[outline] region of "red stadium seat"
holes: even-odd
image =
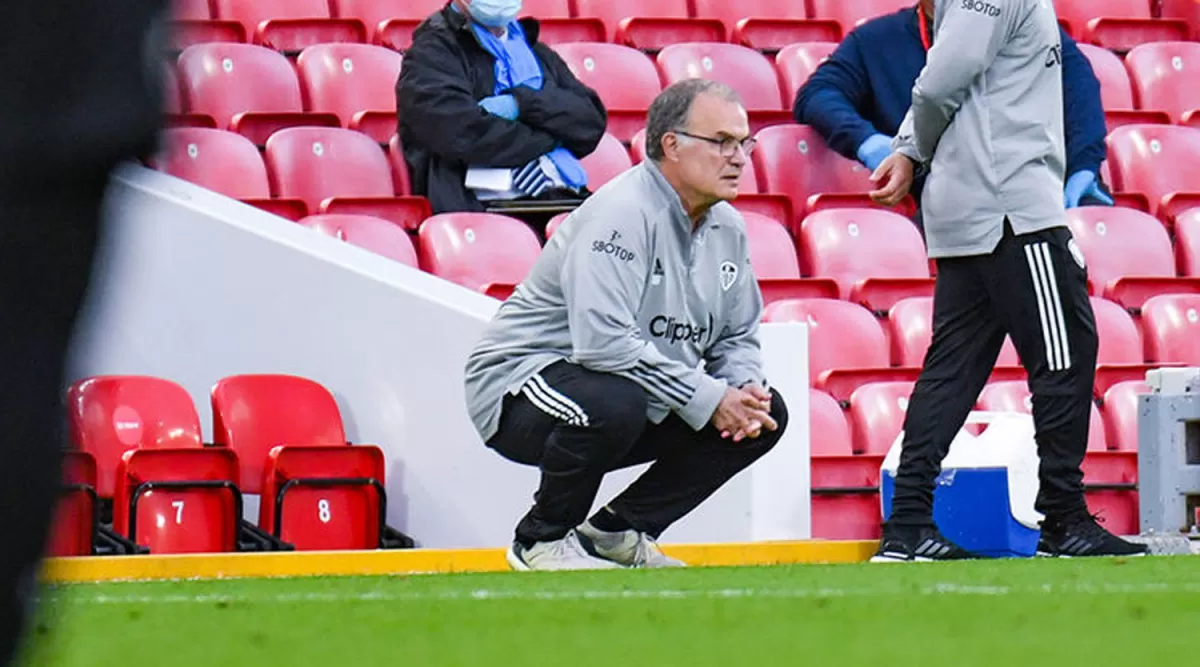
[[[381,144],[387,144],[397,129],[396,95],[395,88],[401,67],[402,56],[384,47],[365,44],[322,44],[306,48],[297,59],[297,69],[307,108],[317,112],[332,113],[340,119],[341,126],[363,132]]]
[[[779,51],[775,58],[775,62],[783,88],[785,107],[794,103],[798,92],[816,70],[838,46],[837,42],[809,42],[790,44]]]
[[[338,126],[338,120],[335,114],[312,113],[304,111],[300,87],[294,69],[284,56],[262,46],[218,43],[194,45],[179,56],[178,67],[185,104],[191,113],[210,115],[218,127],[240,133],[261,147],[272,133],[281,128],[307,125]]]
[[[606,132],[594,151],[580,160],[588,178],[588,189],[594,192],[611,180],[629,169],[632,165],[629,153],[617,138]]]
[[[205,128],[176,128],[165,130],[161,136],[163,154],[153,160],[155,168],[174,176],[289,219],[298,220],[306,214],[307,206],[301,199],[287,198],[272,199],[265,166],[255,146],[247,139],[231,132]]]
[[[775,51],[797,42],[824,41],[837,42],[841,37],[841,27],[835,20],[807,20],[804,0],[741,0],[734,2],[727,0],[693,0],[696,16],[720,19],[725,25],[732,42],[760,50]]]
[[[420,23],[435,12],[442,10],[447,5],[446,0],[332,0],[330,4],[335,16],[340,18],[359,19],[365,25],[369,42],[402,52],[411,45],[413,32]]]
[[[912,0],[808,0],[811,11],[810,17],[817,19],[831,19],[837,21],[842,27],[843,35],[847,34],[860,24],[868,20],[914,6]]]
[[[1151,363],[1162,362],[1181,362],[1190,366],[1200,366],[1200,294],[1162,294],[1149,299],[1142,305],[1142,319],[1146,361]]]
[[[543,234],[548,241],[561,224],[570,216],[571,212],[569,211],[554,215],[547,223]]]
[[[1163,42],[1140,45],[1131,50],[1124,60],[1130,73],[1132,85],[1141,108],[1165,110],[1173,123],[1200,127],[1200,86],[1195,84],[1200,73],[1200,44],[1193,42]]]
[[[701,77],[718,81],[729,86],[738,92],[748,113],[752,132],[756,132],[764,127],[793,122],[789,108],[782,100],[777,71],[766,56],[752,49],[740,45],[698,42],[673,44],[662,49],[657,56],[657,65],[665,84],[669,85],[685,79]]]
[[[1200,277],[1200,208],[1187,210],[1176,219],[1175,230],[1176,237],[1174,245],[1176,256],[1176,268],[1179,276]]]
[[[502,215],[486,213],[451,213],[432,216],[422,224],[418,233],[418,253],[421,269],[468,288],[504,298],[524,279],[542,251],[535,233],[522,221]]]
[[[1121,52],[1127,51],[1142,43],[1161,41],[1183,40],[1188,38],[1188,27],[1185,21],[1152,18],[1150,4],[1144,0],[1054,0],[1061,25],[1077,40]]]
[[[1005,381],[989,383],[982,391],[975,407],[980,410],[996,412],[1018,412],[1026,414],[1032,414],[1032,395],[1025,381]],[[1088,452],[1102,452],[1107,450],[1104,428],[1098,409],[1093,403],[1091,407],[1088,443]]]
[[[842,408],[834,398],[820,390],[809,388],[810,429],[811,435],[810,453],[812,457],[848,457],[853,454],[851,432]],[[832,484],[822,483],[815,476],[813,480],[814,486],[844,486],[839,482]]]
[[[1144,363],[1144,345],[1137,325],[1128,311],[1112,301],[1092,296],[1091,303],[1096,323],[1099,343],[1094,391],[1097,397],[1102,397],[1107,389],[1115,384],[1129,379],[1144,378],[1146,372],[1152,368]]]
[[[1104,393],[1101,412],[1104,418],[1107,442],[1112,449],[1120,451],[1136,452],[1138,448],[1138,395],[1150,393],[1150,387],[1142,380],[1128,380],[1114,385]]]
[[[208,0],[172,0],[172,20],[169,25],[170,43],[174,50],[181,51],[195,44],[218,42],[246,42],[246,32],[240,22],[215,20],[211,17]]]
[[[891,361],[894,366],[920,367],[923,363],[924,358],[932,338],[932,305],[933,301],[931,297],[912,297],[899,300],[892,307],[887,317],[888,335],[891,345]]]
[[[764,322],[800,322],[809,324],[809,385],[825,390],[839,400],[847,400],[855,388],[868,382],[895,380],[915,380],[916,369],[890,368],[886,337],[878,321],[869,311],[861,306],[842,300],[813,298],[815,299],[788,299],[773,302],[764,309]]]
[[[418,266],[416,252],[409,236],[403,229],[388,221],[370,216],[349,214],[328,214],[309,216],[299,221],[303,225],[327,235],[368,250],[414,268]]]
[[[878,539],[880,530],[879,473],[881,461],[879,457],[852,454],[850,432],[841,408],[836,400],[822,391],[811,389],[809,398],[811,443],[810,454],[812,501],[812,536],[818,539]]]
[[[191,397],[183,387],[167,379],[147,376],[96,376],[77,381],[70,386],[67,393],[69,439],[76,448],[93,456],[97,467],[96,493],[103,498],[113,498],[117,468],[122,456],[128,451],[136,449],[197,449],[203,447],[199,417]]]
[[[855,453],[884,456],[888,453],[902,430],[910,396],[915,385],[913,381],[869,383],[859,387],[852,394],[849,401],[849,418],[853,435],[853,445]]]
[[[553,45],[587,42],[604,42],[606,38],[605,25],[601,19],[593,17],[574,17],[571,10],[571,0],[524,0],[522,4],[522,15],[537,18],[540,24],[539,41],[546,44]]]
[[[393,135],[388,143],[388,157],[392,170],[392,175],[396,193],[400,195],[412,195],[410,175],[407,164],[403,156],[403,152],[398,135]]]
[[[1200,129],[1165,125],[1131,125],[1118,128],[1108,135],[1108,154],[1113,188],[1123,192],[1141,192],[1149,198],[1152,213],[1169,224],[1179,212],[1200,205],[1200,138]]]
[[[606,43],[580,42],[556,44],[554,47],[572,72],[583,84],[595,90],[605,105],[608,115],[608,132],[623,142],[629,142],[646,121],[646,115],[650,105],[661,90],[661,82],[654,62],[645,54],[630,47]]]
[[[213,388],[211,396],[215,439],[239,454],[244,489],[262,494],[258,526],[300,550],[354,549],[377,548],[382,535],[386,504],[384,458],[378,446],[348,443],[337,404],[330,391],[313,380],[289,375],[242,375],[223,378]]]
[[[62,472],[62,486],[50,533],[49,544],[46,551],[49,557],[87,556],[93,553],[98,523],[98,510],[96,489],[97,473],[95,458],[87,452],[72,450],[63,453]]]
[[[217,124],[214,118],[206,114],[200,114],[184,113],[185,105],[181,94],[179,81],[175,62],[162,62],[163,108],[162,121],[164,127],[170,128],[179,127],[198,127],[215,128]]]
[[[340,42],[366,42],[367,30],[362,21],[356,18],[331,18],[327,0],[209,0],[217,18],[237,21],[242,24],[251,42],[285,53],[298,53],[306,47],[321,43]]]
[[[932,339],[933,297],[911,297],[897,301],[890,310],[887,317],[887,323],[891,345],[891,358],[893,364],[902,367],[919,367],[923,365],[924,358]],[[1006,377],[1020,366],[1020,360],[1011,340],[1006,338],[996,361],[996,369]]]
[[[690,18],[687,0],[573,0],[577,16],[598,18],[605,24],[607,36],[604,40],[647,50],[657,50],[672,44],[703,41],[724,42],[726,38],[725,28],[720,20],[712,18],[702,19]]]
[[[203,447],[198,415],[189,393],[171,380],[145,376],[97,376],[78,381],[68,389],[68,428],[73,445],[94,457],[97,474],[95,488],[99,497],[113,500],[113,530],[156,553],[199,551],[230,551],[236,548],[241,506],[236,457],[225,449]]]
[[[1068,211],[1068,221],[1075,240],[1086,259],[1091,289],[1094,294],[1116,302],[1127,308],[1138,308],[1146,298],[1161,292],[1200,292],[1200,279],[1175,277],[1173,250],[1167,232],[1159,222],[1147,214],[1132,210],[1112,207],[1080,207]]]
[[[1102,105],[1105,112],[1107,128],[1110,131],[1123,125],[1140,124],[1171,123],[1170,118],[1165,111],[1149,109],[1144,110],[1136,108],[1128,72],[1122,59],[1108,49],[1085,43],[1078,43],[1079,50],[1087,57],[1100,84]]]
[[[273,515],[259,520],[274,523],[277,537],[301,550],[375,549],[379,544],[384,531],[385,493],[383,485],[386,467],[382,451],[375,447],[356,445],[351,447],[276,447],[269,451],[267,469],[269,477],[264,481],[264,505],[274,504]]]
[[[228,552],[237,550],[241,526],[242,504],[238,483],[238,458],[232,450],[220,446],[200,449],[134,450],[125,452],[118,464],[113,509],[113,526],[118,533],[156,554],[211,552]]]
[[[802,270],[805,275],[833,278],[838,283],[841,297],[861,304],[876,312],[885,312],[899,299],[915,296],[932,296],[934,281],[929,275],[927,256],[921,234],[910,220],[892,212],[867,209],[832,209],[813,213],[803,221],[797,242]]]
[[[801,221],[810,213],[827,208],[848,207],[878,208],[867,194],[875,188],[869,181],[870,172],[858,162],[844,158],[828,148],[819,134],[811,127],[800,125],[783,125],[765,128],[757,134],[758,143],[752,158],[760,190],[789,196],[794,214],[792,228],[794,235],[799,235]],[[898,209],[911,216],[913,209],[910,201]]]
[[[182,114],[183,104],[180,93],[178,79],[175,67],[175,63],[169,62],[164,62],[162,66],[163,106],[163,112],[167,115],[178,115]]]
[[[634,133],[630,141],[630,153],[633,164],[638,164],[647,159],[646,146],[646,131],[644,127]],[[742,179],[739,183],[739,193],[747,187],[746,183],[747,179],[744,174]],[[756,183],[753,191],[757,191]],[[754,170],[745,170],[751,172]]]
[[[309,379],[290,375],[250,374],[223,378],[212,388],[211,397],[214,425],[214,443],[232,448],[239,456],[244,489],[249,493],[259,493],[266,475],[265,467],[270,449],[280,445],[295,445],[329,447],[348,446],[337,402],[327,388]]]
[[[764,303],[793,298],[837,298],[838,291],[837,284],[829,279],[802,279],[792,240],[782,222],[754,213],[743,213],[746,226],[752,268],[758,280]]]
[[[1156,0],[1161,9],[1160,16],[1164,18],[1172,18],[1186,21],[1191,26],[1191,39],[1200,39],[1200,4],[1192,0]]]
[[[272,135],[266,144],[265,157],[273,193],[277,196],[297,197],[305,201],[310,213],[352,213],[372,215],[388,220],[406,229],[415,229],[430,213],[428,201],[422,197],[396,196],[391,166],[385,153],[375,141],[361,133],[342,128],[287,128]]]

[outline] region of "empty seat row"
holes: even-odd
[[[611,41],[650,50],[685,41],[732,41],[757,48],[772,49],[797,41],[838,40],[864,19],[892,12],[911,4],[905,0],[745,0],[735,3],[724,0],[524,0],[522,14],[542,20],[541,40],[549,44],[583,41]],[[180,49],[200,41],[233,41],[260,44],[282,51],[297,51],[320,42],[369,42],[397,50],[409,48],[416,25],[446,5],[445,0],[307,0],[175,0],[175,43]]]
[[[163,156],[155,162],[159,169],[234,198],[268,208],[297,221],[310,214],[350,213],[374,215],[414,232],[430,213],[424,198],[407,196],[407,171],[394,138],[387,153],[362,134],[335,128],[287,128],[273,134],[262,157],[249,141],[226,131],[181,127],[165,133]],[[856,299],[876,310],[887,310],[897,297],[929,293],[929,274],[920,237],[908,221],[891,212],[849,208],[822,209],[818,204],[830,194],[810,195],[798,225],[795,216],[760,214],[753,195],[735,202],[750,220],[753,237],[764,241],[753,246],[782,259],[760,261],[763,279],[832,278],[836,297]],[[1200,210],[1182,211],[1169,230],[1147,214],[1124,208],[1086,207],[1069,212],[1073,232],[1088,262],[1092,292],[1136,309],[1151,294],[1200,290]],[[855,190],[834,181],[836,174],[821,170],[822,165],[844,164],[847,182],[866,176],[830,150],[804,126],[781,126],[760,131],[763,149],[755,152],[756,180],[786,194],[783,201],[801,206],[808,191]],[[1130,148],[1126,165],[1113,170],[1123,185],[1139,185],[1152,192],[1175,189],[1173,183],[1146,178],[1159,170],[1175,174],[1190,168],[1170,159],[1200,153],[1200,129],[1129,126],[1114,133],[1114,153]],[[597,186],[630,165],[630,156],[610,137],[584,163]],[[1184,206],[1189,193],[1170,192],[1162,196],[1160,207]],[[1200,183],[1181,178],[1179,187],[1198,188]],[[1180,140],[1172,132],[1196,145],[1179,150]],[[782,230],[761,223],[768,220],[784,222]],[[830,293],[827,285],[805,295]],[[1142,128],[1150,128],[1153,138],[1147,142]],[[789,247],[797,250],[792,268]],[[788,229],[796,241],[786,243]]]
[[[810,389],[811,473],[814,537],[832,539],[878,539],[880,518],[879,483],[882,460],[901,433],[913,382],[878,382],[859,387],[847,401],[840,402],[822,390]],[[1083,465],[1089,508],[1094,512],[1104,510],[1110,528],[1123,535],[1137,532],[1137,396],[1149,390],[1139,379],[1114,384],[1092,408],[1087,451]],[[1024,382],[1001,381],[988,384],[979,395],[975,410],[1031,412],[1028,387]]]
[[[174,128],[165,132],[162,154],[151,162],[159,169],[234,198],[254,201],[292,219],[319,212],[351,212],[325,210],[327,198],[392,198],[410,193],[408,170],[397,138],[393,135],[386,151],[365,135],[344,128],[289,127],[272,132],[261,156],[251,141],[230,132],[208,128]],[[793,124],[773,126],[760,131],[752,163],[743,173],[742,194],[734,204],[740,209],[779,219],[795,230],[807,214],[829,208],[876,207],[866,194],[871,188],[866,168],[833,152],[812,128]],[[615,137],[606,134],[594,152],[581,160],[593,190],[633,164],[630,154]],[[400,208],[379,214],[414,229],[428,202],[411,200],[373,203]],[[895,210],[911,215],[912,203],[907,200]],[[294,198],[306,204],[302,211],[296,204],[271,200]],[[361,207],[352,212],[370,212]]]
[[[1054,0],[1060,23],[1068,34],[1079,41],[1119,51],[1126,51],[1147,42],[1185,40],[1192,38],[1194,26],[1177,10],[1162,12],[1156,11],[1157,0]]]
[[[386,536],[385,466],[382,451],[374,445],[352,444],[346,438],[337,402],[326,388],[309,379],[286,375],[241,375],[223,378],[211,389],[214,443],[203,443],[198,415],[188,391],[170,380],[145,376],[98,376],[75,382],[68,391],[68,423],[73,451],[69,452],[66,481],[72,494],[59,516],[55,555],[88,555],[92,543],[79,537],[95,531],[98,512],[79,505],[80,494],[112,503],[112,531],[151,553],[236,551],[243,537],[242,494],[260,495],[257,530],[288,548],[311,550],[379,548]]]
[[[243,134],[260,146],[275,129],[301,125],[338,126],[361,130],[384,144],[396,130],[396,83],[402,64],[401,54],[376,46],[361,44],[319,44],[303,49],[294,66],[281,54],[261,46],[226,43],[202,43],[186,48],[173,63],[167,63],[168,124],[223,128]],[[796,44],[781,51],[773,62],[756,51],[730,44],[677,44],[663,50],[655,60],[632,48],[607,43],[577,42],[555,47],[579,79],[596,90],[610,111],[610,132],[627,143],[635,130],[645,125],[646,110],[663,86],[688,77],[703,76],[727,83],[738,90],[751,113],[754,128],[791,121],[791,101],[814,67],[836,46],[832,43]]]
[[[682,41],[729,41],[762,49],[775,49],[791,42],[821,40],[837,41],[864,20],[912,6],[904,0],[614,0],[525,0],[522,13],[543,20],[542,39],[547,42],[612,41],[651,50]],[[176,0],[176,43],[182,47],[201,39],[252,42],[295,51],[318,41],[368,41],[401,51],[409,46],[417,24],[446,5],[444,0],[286,0]],[[1063,29],[1079,40],[1123,51],[1149,41],[1184,40],[1200,34],[1200,15],[1187,0],[1163,0],[1160,15],[1155,17],[1155,4],[1147,0],[1055,0]]]
[[[415,229],[430,213],[429,203],[422,197],[409,196],[408,173],[397,141],[392,141],[387,151],[365,135],[345,128],[294,127],[278,130],[269,137],[262,155],[248,139],[230,132],[205,128],[177,128],[164,132],[161,153],[150,161],[154,168],[227,196],[255,205],[292,220],[319,213],[363,213],[386,219],[404,228]]]
[[[349,213],[374,215],[414,232],[430,214],[425,199],[396,194],[407,191],[407,172],[395,141],[387,154],[362,134],[335,128],[290,128],[277,132],[268,142],[264,161],[247,139],[219,130],[183,128],[166,132],[164,157],[157,162],[158,168],[221,193],[278,211],[296,221],[310,214]],[[767,300],[790,296],[824,295],[853,299],[876,310],[887,310],[900,297],[932,293],[921,239],[909,221],[891,212],[849,208],[819,210],[804,217],[788,238],[788,224],[774,226],[771,221],[782,217],[761,214],[743,207],[758,256],[757,267],[763,280],[794,281],[803,277],[833,280],[824,282],[764,284]],[[1088,262],[1092,292],[1135,309],[1149,296],[1161,292],[1200,291],[1200,209],[1180,214],[1173,227],[1176,238],[1173,247],[1168,230],[1147,214],[1125,208],[1088,207],[1069,211],[1072,230]],[[769,148],[755,153],[765,183],[800,182],[806,173],[819,173],[820,139],[811,136],[799,139],[794,161],[770,161]],[[599,183],[629,166],[630,158],[612,138],[584,162]],[[789,126],[763,130],[766,146],[772,146],[772,136],[806,137],[808,128]],[[518,267],[494,283],[520,280],[523,268]],[[474,253],[485,254],[505,245],[474,244]],[[1146,156],[1152,159],[1166,151],[1150,146]],[[825,150],[827,159],[841,158]],[[518,247],[537,245],[535,239]]]
[[[1160,42],[1137,46],[1122,58],[1110,50],[1082,43],[1079,48],[1089,60],[1101,87],[1101,96],[1109,131],[1126,124],[1143,123],[1171,123],[1200,127],[1200,114],[1192,113],[1200,108],[1200,90],[1193,83],[1200,68],[1200,42]]]
[[[260,146],[278,129],[297,126],[327,126],[357,129],[384,145],[396,131],[397,123],[395,86],[403,60],[399,54],[380,47],[362,44],[321,44],[305,48],[294,67],[283,55],[263,47],[244,44],[210,43],[191,46],[166,66],[168,109],[167,124],[175,126],[185,125],[225,129],[242,134]]]
[[[241,132],[261,145],[273,130],[294,125],[330,125],[360,129],[384,144],[396,128],[395,86],[403,58],[394,51],[365,44],[320,44],[304,48],[293,67],[283,55],[264,47],[242,44],[206,43],[187,48],[167,70],[168,108],[187,112],[170,116],[171,124],[196,124]],[[626,143],[645,121],[645,112],[663,86],[688,77],[703,76],[727,83],[738,90],[750,112],[753,129],[789,121],[791,104],[802,84],[837,45],[831,42],[797,43],[783,48],[772,61],[760,53],[738,45],[702,43],[676,44],[662,50],[654,59],[632,48],[609,43],[573,42],[554,46],[577,77],[598,92],[610,112],[610,132]],[[1192,123],[1192,111],[1200,107],[1200,89],[1188,84],[1200,62],[1200,42],[1175,42],[1138,46],[1123,61],[1107,49],[1081,45],[1101,83],[1101,95],[1112,128],[1135,122]]]
[[[779,300],[768,305],[763,315],[766,322],[803,322],[809,325],[809,384],[823,389],[840,399],[847,399],[858,386],[878,380],[915,380],[931,337],[932,303],[929,297],[913,297],[901,300],[882,318],[853,302],[819,298]],[[1200,294],[1160,294],[1145,301],[1137,321],[1116,304],[1092,296],[1100,343],[1095,382],[1098,397],[1117,382],[1143,377],[1150,367],[1161,365],[1200,365]],[[1007,346],[1001,353],[993,379],[1025,379],[1016,352]]]

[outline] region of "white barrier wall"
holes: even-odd
[[[242,373],[290,373],[313,378],[335,392],[351,441],[379,444],[388,456],[388,522],[429,547],[493,547],[507,544],[537,485],[537,471],[509,463],[485,448],[466,417],[461,374],[467,353],[499,302],[155,171],[130,166],[114,182],[109,203],[109,223],[89,303],[76,340],[70,378],[101,374],[151,374],[182,383],[196,401],[207,441],[212,437],[209,390],[220,377]],[[772,381],[788,399],[792,423],[781,445],[664,536],[664,541],[679,542],[809,538],[810,534],[806,334],[804,325],[767,325],[762,336]],[[598,501],[603,501],[638,470],[611,474]]]

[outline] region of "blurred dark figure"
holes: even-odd
[[[62,393],[67,345],[89,280],[98,232],[101,204],[111,170],[119,162],[152,152],[161,108],[159,26],[167,5],[161,0],[56,0],[52,2],[5,2],[0,54],[0,405],[0,637],[0,666],[14,664],[31,615],[37,574],[57,496],[64,439]]]

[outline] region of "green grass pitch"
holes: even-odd
[[[948,563],[823,565],[577,573],[531,573],[90,584],[49,587],[41,593],[41,617],[29,655],[30,665],[247,666],[571,665],[741,666],[804,665],[1034,666],[1167,665],[1189,660],[1200,631],[1200,558],[1148,557],[1131,559],[1015,560]]]

